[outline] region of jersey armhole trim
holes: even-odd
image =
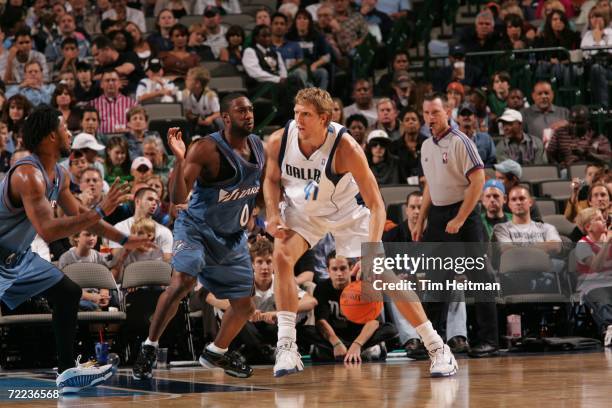
[[[282,138],[279,152],[278,161],[279,168],[283,169],[282,168],[282,163],[284,159],[285,152],[287,143],[288,135],[289,128],[293,120],[289,120],[286,124],[284,130]]]
[[[326,164],[325,171],[326,176],[335,186],[339,182],[343,175],[338,175],[332,172],[332,165],[334,157],[336,151],[340,141],[344,134],[347,133],[347,129],[344,127],[342,127],[337,136],[331,149],[328,160]]]

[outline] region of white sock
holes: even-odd
[[[210,342],[206,347],[207,350],[217,354],[223,355],[224,354],[228,351],[228,348],[225,348],[225,349],[217,347],[214,343],[215,342]]]
[[[278,346],[282,343],[291,342],[296,342],[296,331],[295,327],[296,313],[285,311],[277,311],[278,333]]]
[[[156,348],[158,348],[159,343],[157,341],[155,342],[151,341],[147,336],[147,338],[144,343],[145,345],[152,346]]]
[[[439,348],[444,346],[444,343],[442,339],[433,327],[431,322],[429,320],[416,327],[416,331],[422,339],[425,346],[428,351],[432,351]]]

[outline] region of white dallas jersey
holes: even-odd
[[[286,126],[281,145],[279,157],[279,162],[281,170],[281,180],[285,205],[295,208],[309,216],[322,216],[327,217],[335,215],[346,214],[349,209],[359,207],[357,197],[360,191],[351,173],[340,175],[334,173],[332,167],[333,158],[339,142],[343,134],[347,132],[346,128],[335,122],[330,123],[325,141],[321,147],[314,152],[307,159],[299,148],[298,137],[298,131],[295,121],[291,120]]]

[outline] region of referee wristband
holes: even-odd
[[[104,212],[100,206],[97,206],[93,209],[99,214],[101,218],[105,218],[106,216],[105,212]]]
[[[126,244],[129,239],[129,237],[128,236],[124,236],[120,241],[117,242],[122,246]]]

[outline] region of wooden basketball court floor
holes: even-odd
[[[267,407],[293,408],[328,407],[436,407],[608,407],[612,407],[612,349],[587,353],[507,356],[485,359],[458,359],[460,370],[456,376],[448,378],[428,378],[429,362],[394,359],[384,363],[369,363],[347,366],[340,364],[306,366],[304,372],[277,379],[273,377],[271,367],[257,367],[253,376],[248,379],[238,379],[227,376],[220,370],[207,370],[200,368],[182,368],[167,370],[155,370],[152,381],[138,382],[132,380],[129,369],[122,369],[104,385],[84,391],[75,396],[41,400],[17,400],[8,398],[8,389],[53,389],[55,379],[50,373],[0,372],[0,405],[4,407],[125,407],[132,406],[152,408],[163,407],[229,407],[234,408]]]

